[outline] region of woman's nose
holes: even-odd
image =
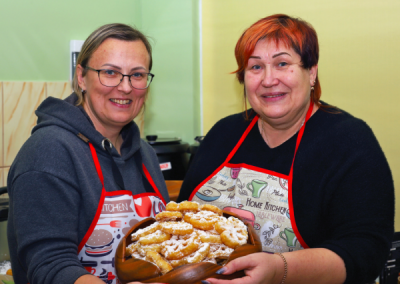
[[[275,71],[271,65],[267,65],[265,69],[264,70],[262,77],[262,85],[266,87],[270,87],[278,84],[279,82],[279,81],[276,75],[277,75]]]
[[[122,80],[118,86],[118,90],[122,91],[126,93],[127,93],[131,92],[133,88],[130,81],[130,77],[128,76],[124,76]]]

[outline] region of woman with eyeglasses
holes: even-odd
[[[247,277],[231,280],[204,279],[204,283],[222,284],[291,283],[362,283],[373,282],[380,273],[388,254],[394,229],[394,187],[390,169],[383,153],[373,133],[366,123],[344,111],[321,101],[321,87],[318,75],[319,46],[316,32],[308,22],[280,14],[264,18],[251,25],[238,40],[235,51],[238,68],[235,72],[240,83],[244,84],[244,96],[252,107],[242,113],[229,116],[216,123],[203,140],[193,160],[183,183],[178,201],[188,200],[215,205],[224,210],[235,213],[254,226],[261,240],[263,253],[249,255],[230,262],[217,273],[227,275],[243,269]]]
[[[15,283],[52,284],[118,283],[114,266],[115,252],[120,240],[131,227],[142,219],[153,216],[163,210],[169,198],[157,157],[152,148],[141,139],[138,127],[133,121],[143,108],[149,87],[154,75],[150,73],[152,66],[151,47],[146,37],[139,31],[123,24],[109,24],[99,28],[86,39],[79,55],[73,85],[74,93],[64,100],[48,97],[37,109],[38,122],[30,137],[20,150],[11,167],[8,178],[8,190],[10,197],[10,208],[8,226],[8,238],[13,272]]]

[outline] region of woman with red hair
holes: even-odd
[[[385,263],[394,229],[394,188],[390,168],[377,140],[366,123],[344,111],[320,101],[321,93],[318,71],[319,48],[317,34],[310,24],[302,20],[279,14],[263,18],[248,28],[239,39],[234,52],[239,67],[235,72],[240,83],[244,84],[244,95],[252,109],[221,119],[207,134],[193,160],[182,187],[178,201],[187,200],[216,205],[220,208],[237,214],[252,224],[260,237],[264,253],[253,254],[231,261],[218,272],[227,275],[239,270],[245,270],[246,277],[230,281],[213,279],[207,279],[202,282],[215,284],[232,283],[368,283],[376,279]]]

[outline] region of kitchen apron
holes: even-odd
[[[104,180],[96,151],[91,143],[89,143],[90,148],[98,175],[103,186],[99,204],[96,214],[88,231],[78,247],[78,256],[85,269],[108,284],[116,284],[120,283],[116,276],[115,269],[115,252],[121,239],[133,225],[146,218],[153,217],[160,212],[165,210],[166,203],[156,186],[144,164],[142,165],[144,180],[149,182],[152,191],[134,195],[129,190],[120,190],[111,192],[107,192],[104,187]]]
[[[311,101],[303,124],[299,131],[297,138],[294,155],[289,174],[287,175],[245,164],[232,164],[230,161],[259,119],[258,115],[254,118],[246,130],[237,144],[228,156],[222,165],[215,170],[210,176],[197,186],[189,198],[190,201],[195,201],[201,204],[212,204],[224,210],[235,213],[253,226],[258,234],[262,243],[263,251],[272,253],[277,252],[285,252],[308,248],[297,229],[293,208],[292,192],[293,176],[293,166],[298,147],[302,138],[306,124],[311,115],[313,107],[313,102]]]

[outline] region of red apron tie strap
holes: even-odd
[[[91,152],[95,166],[97,172],[100,180],[104,188],[104,178],[101,169],[99,161],[97,155],[96,151],[93,145],[89,142],[88,144],[89,144]]]

